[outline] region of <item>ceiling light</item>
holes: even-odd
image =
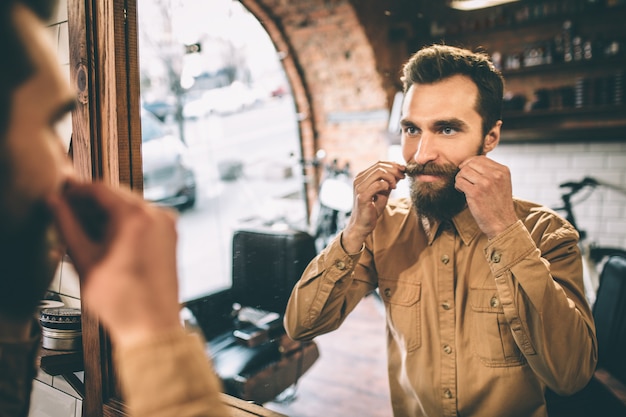
[[[454,9],[467,11],[468,10],[473,10],[491,7],[498,6],[503,4],[510,3],[518,1],[519,0],[453,0],[448,3],[449,7]]]

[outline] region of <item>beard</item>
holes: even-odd
[[[0,311],[7,317],[18,319],[25,319],[33,314],[49,286],[58,265],[59,256],[50,256],[54,249],[58,249],[56,230],[53,225],[51,212],[43,202],[29,204],[29,208],[18,216],[5,206],[0,207],[0,262],[4,270],[0,274]]]
[[[409,177],[410,189],[410,196],[415,207],[417,209],[418,215],[422,215],[432,220],[444,221],[449,220],[464,209],[467,203],[465,194],[455,189],[455,178],[459,171],[458,165],[450,164],[439,165],[429,162],[425,164],[411,163],[407,163],[405,174]],[[428,183],[423,183],[416,180],[415,176],[419,174],[440,176],[444,182]],[[480,143],[475,155],[484,155],[484,138]]]
[[[419,164],[413,163],[407,164],[405,173],[409,176],[410,188],[410,195],[413,203],[418,213],[430,219],[442,221],[449,220],[465,208],[466,203],[466,199],[464,194],[455,189],[455,177],[459,171],[458,167],[452,164],[436,165],[430,162],[425,164]],[[415,180],[415,176],[422,174],[439,176],[443,181],[431,182],[426,183]]]

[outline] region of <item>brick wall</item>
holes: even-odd
[[[388,115],[388,106],[386,82],[377,69],[374,51],[354,8],[348,0],[305,0],[301,1],[265,0],[242,0],[243,4],[254,13],[260,8],[287,40],[296,64],[296,69],[286,68],[288,78],[300,78],[306,87],[305,97],[299,97],[296,90],[296,103],[305,99],[310,103],[310,113],[305,114],[313,119],[314,129],[313,141],[303,143],[305,155],[313,155],[317,149],[324,149],[330,158],[349,160],[355,169],[365,168],[371,161],[384,157],[387,144],[385,132]],[[270,31],[270,37],[276,42],[277,34]]]

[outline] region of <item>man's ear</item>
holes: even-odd
[[[500,140],[500,132],[502,124],[502,120],[498,120],[491,130],[486,134],[484,141],[483,150],[484,154],[486,154],[493,150],[498,144]]]

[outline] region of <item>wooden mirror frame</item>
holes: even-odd
[[[99,180],[114,185],[127,185],[142,193],[142,174],[139,87],[139,74],[137,54],[137,25],[136,0],[67,0],[71,82],[77,91],[78,106],[72,114],[72,146],[74,165],[80,176],[88,180]],[[111,364],[111,349],[108,337],[101,327],[97,319],[90,314],[89,307],[82,304],[85,397],[83,401],[83,415],[92,417],[126,415]]]
[[[82,178],[88,180],[99,180],[115,186],[125,185],[140,193],[144,192],[141,150],[140,87],[138,40],[137,31],[137,0],[67,0],[68,16],[70,79],[77,92],[78,105],[72,114],[72,152],[75,169]],[[114,416],[128,416],[112,365],[112,352],[109,338],[96,317],[90,313],[89,306],[82,304],[83,357],[84,363],[84,394],[82,415],[91,417]],[[296,95],[296,106],[300,114],[310,114],[310,102],[292,53],[282,60]],[[224,401],[236,416],[280,416],[260,406],[222,394]],[[303,141],[309,145],[302,152],[312,158],[315,130],[311,116],[298,121]],[[271,37],[285,50],[291,49],[282,32],[268,19],[264,19]],[[251,0],[245,4],[259,14],[266,16]],[[317,188],[305,186],[305,195],[309,196],[307,209],[310,204],[310,196]]]

